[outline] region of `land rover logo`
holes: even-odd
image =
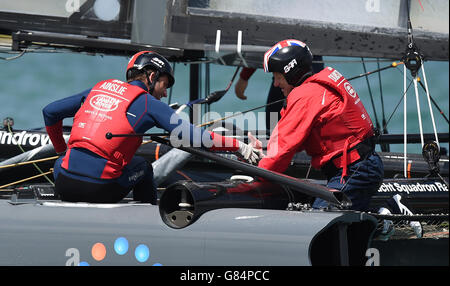
[[[354,98],[356,97],[356,93],[355,91],[349,82],[345,82],[344,85],[344,87],[347,92],[350,96]]]
[[[101,94],[99,94],[94,96],[90,99],[90,105],[94,108],[98,110],[107,112],[114,111],[118,106],[120,102],[123,102],[120,100],[107,95]]]
[[[50,143],[50,139],[47,134],[34,133],[30,132],[23,131],[19,132],[14,132],[12,133],[4,131],[0,131],[0,145],[11,145],[34,146],[42,146]]]

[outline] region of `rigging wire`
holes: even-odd
[[[382,134],[388,134],[388,131],[386,127],[386,122],[384,104],[384,98],[383,93],[381,76],[381,72],[378,72],[378,76],[380,93],[380,98],[382,110],[382,121],[383,129],[379,131],[382,131]],[[381,144],[381,150],[384,152],[389,152],[390,150],[390,145],[388,144]],[[380,67],[379,58],[377,58],[377,67],[379,71],[380,69]]]
[[[427,97],[428,105],[432,123],[433,129],[434,132],[437,145],[439,146],[439,139],[437,135],[437,130],[432,109],[429,91],[427,82],[424,64],[422,61],[422,67],[421,65],[422,70],[422,74],[424,79],[425,85],[425,92]]]
[[[387,134],[388,132],[386,128],[385,127],[386,120],[385,116],[384,99],[382,86],[381,73],[378,73],[379,85],[380,92],[380,96],[382,111],[382,118],[383,130],[383,134]],[[380,67],[379,58],[377,58],[377,67],[379,71],[380,69]]]
[[[437,108],[439,112],[443,117],[447,123],[449,123],[449,119],[447,118],[445,114],[434,99],[430,94],[430,98],[435,107]],[[418,76],[418,81],[423,90],[426,91],[426,89],[419,77]],[[397,68],[396,70],[403,76],[403,71]],[[408,80],[412,80],[412,79],[408,77]]]
[[[407,2],[407,36],[408,44],[403,59],[402,59],[405,64],[405,67],[409,69],[413,78],[414,83],[418,116],[422,147],[424,147],[423,133],[422,128],[422,123],[418,90],[417,86],[419,69],[422,69],[422,74],[424,78],[425,82],[425,90],[428,102],[428,105],[432,122],[436,142],[439,149],[439,140],[437,136],[437,132],[432,109],[431,105],[431,101],[429,91],[426,79],[425,71],[423,63],[423,56],[420,52],[414,41],[413,34],[413,30],[411,21],[410,16],[410,8],[408,0]],[[405,71],[404,77],[406,82],[406,69]],[[406,113],[405,115],[405,127],[406,125]],[[406,137],[405,139],[405,146],[406,144]],[[406,153],[405,155],[405,161],[406,159]]]
[[[396,63],[398,62],[392,62],[391,65],[380,68],[379,68],[376,70],[370,71],[363,74],[361,74],[357,76],[352,77],[347,79],[349,81],[365,76],[375,73],[378,73],[384,70],[391,68],[396,67],[400,64],[404,64],[402,62]],[[366,62],[368,62],[367,59]]]
[[[431,95],[429,96],[432,102],[438,110],[441,115],[443,116],[447,123],[449,123],[449,119],[446,116],[442,110],[438,105]],[[426,87],[423,85],[422,81],[419,80],[419,84],[420,84],[424,91],[426,91]]]
[[[402,95],[399,101],[391,114],[384,127],[382,128],[386,128],[393,116],[397,109],[401,103],[403,99],[407,93],[407,92],[411,86],[413,82],[414,81],[410,81],[410,82],[407,88],[406,89],[406,90]]]
[[[413,82],[412,80],[401,97],[399,101],[391,115],[383,128],[386,128],[388,123],[389,123],[393,115],[396,111],[398,107],[407,93]],[[344,190],[348,183],[357,172],[361,166],[360,164],[356,169],[345,182],[343,186],[342,186],[340,190],[341,192]],[[369,154],[367,154],[364,160],[365,160],[368,158]]]
[[[200,125],[198,126],[201,127],[211,125],[218,122],[234,117],[242,115],[248,112],[263,108],[277,103],[284,102],[285,100],[286,99],[281,99],[267,104],[249,109],[241,112],[237,112],[232,114],[228,116],[223,117],[218,119],[203,123]]]
[[[335,64],[338,63],[351,64],[360,63],[363,61],[359,60],[355,59],[356,60],[344,60],[346,59],[338,60],[327,60],[329,59],[325,60],[313,61],[312,63],[331,63]],[[381,59],[378,61],[383,62],[392,62],[392,60],[388,59]],[[365,59],[365,62],[368,63],[372,62],[376,62],[376,60]]]
[[[367,85],[369,94],[371,100],[371,104],[373,109],[374,117],[375,115],[376,127],[379,131],[380,130],[380,126],[377,114],[375,108],[373,97],[370,84],[367,73],[366,64],[365,66],[364,58],[361,58],[364,72]]]
[[[399,103],[397,105],[392,113],[390,117],[383,128],[383,129],[387,127],[387,125],[391,119],[393,115],[402,101],[405,95],[410,87],[412,83],[412,80],[404,93],[400,99]],[[356,169],[345,182],[343,186],[340,189],[341,192],[343,192],[348,183],[352,178],[358,171],[361,166],[360,164]],[[365,160],[368,158],[369,154],[368,153],[364,159]]]

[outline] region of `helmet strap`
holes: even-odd
[[[153,82],[152,80],[151,82],[151,74],[149,74],[144,68],[144,71],[146,75],[148,83],[148,93],[151,94],[154,92],[155,86],[160,76],[160,72],[159,71],[153,72],[155,73]]]
[[[299,86],[309,77],[314,73],[312,71],[308,71],[310,72],[305,73],[293,86],[297,87],[298,86]]]

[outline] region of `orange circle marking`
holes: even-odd
[[[93,245],[91,252],[92,256],[96,261],[100,261],[104,259],[106,255],[106,249],[103,243],[97,243]]]

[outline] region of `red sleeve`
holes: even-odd
[[[213,141],[213,146],[209,148],[209,150],[214,151],[230,151],[234,152],[238,150],[239,146],[239,141],[234,138],[229,137],[225,137],[213,132],[210,132],[211,137]]]
[[[63,124],[62,120],[57,123],[53,125],[49,126],[46,126],[46,129],[52,143],[57,154],[65,151],[67,147],[63,136],[62,125]]]
[[[250,80],[249,79],[253,74],[256,70],[257,69],[244,67],[240,73],[240,78],[246,81]]]
[[[273,132],[269,140],[266,157],[260,160],[258,166],[262,168],[282,173],[287,170],[295,153],[304,150],[302,146],[308,137],[317,116],[321,110],[321,103],[317,104],[317,100],[313,93],[309,96],[299,97],[295,98],[296,95],[307,94],[309,90],[298,90],[298,92],[292,98],[288,98],[292,101],[288,101],[288,105],[285,112]]]

